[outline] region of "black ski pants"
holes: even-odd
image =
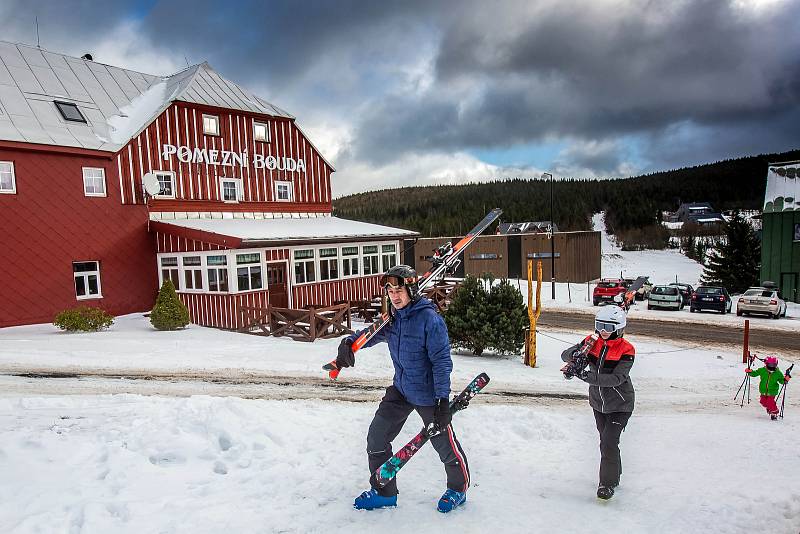
[[[601,458],[599,474],[599,485],[614,486],[619,484],[622,468],[622,464],[619,446],[620,436],[633,412],[614,412],[606,414],[594,409],[594,414],[598,431],[600,435],[600,446]]]
[[[398,494],[396,478],[392,479],[384,488],[380,488],[375,481],[374,472],[393,455],[391,442],[396,438],[412,411],[417,411],[425,426],[431,423],[434,417],[435,406],[417,406],[410,404],[394,386],[389,386],[380,404],[370,425],[367,438],[367,449],[370,474],[370,483],[381,495],[389,496]],[[447,478],[447,487],[460,492],[466,491],[469,484],[469,470],[467,460],[450,424],[447,431],[432,437],[431,442],[444,465]]]

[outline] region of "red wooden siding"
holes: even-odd
[[[119,176],[121,201],[126,204],[143,202],[141,179],[144,174],[152,170],[174,171],[175,177],[176,200],[151,200],[151,210],[156,211],[198,211],[331,212],[330,167],[292,120],[278,117],[262,117],[244,112],[197,106],[175,102],[115,156]],[[247,166],[228,166],[181,162],[174,154],[163,160],[162,149],[164,144],[248,154]],[[305,172],[258,168],[254,164],[254,154],[279,158],[286,157],[305,161]],[[221,202],[218,182],[221,177],[242,179],[243,199],[239,204]],[[275,181],[292,181],[294,192],[293,202],[277,202],[274,197]],[[202,116],[205,112],[219,117],[220,136],[203,135]],[[267,123],[270,135],[270,143],[253,140],[253,122]]]
[[[157,274],[152,236],[147,233],[148,211],[143,205],[120,205],[120,189],[116,163],[110,154],[105,158],[92,151],[65,153],[54,150],[50,153],[11,148],[0,141],[0,160],[14,162],[17,194],[0,194],[0,212],[3,235],[0,251],[6,280],[0,301],[0,327],[24,324],[51,322],[59,311],[79,305],[99,306],[116,315],[148,310],[153,306],[157,289]],[[102,299],[76,299],[72,266],[72,261],[99,261]],[[105,169],[106,197],[88,197],[84,196],[82,167],[99,167]]]
[[[321,307],[327,306],[339,301],[350,300],[367,300],[380,293],[379,282],[379,275],[343,280],[300,285],[292,288],[293,299],[292,308],[304,308],[312,305]]]
[[[189,310],[192,323],[205,326],[227,329],[237,329],[243,326],[239,311],[239,306],[253,306],[266,307],[269,300],[269,290],[238,294],[179,293],[179,297]],[[320,307],[330,305],[337,301],[369,299],[380,293],[378,285],[378,275],[361,278],[299,286],[293,288],[294,301],[290,307],[297,309],[314,305]]]

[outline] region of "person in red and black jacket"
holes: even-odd
[[[635,392],[630,377],[630,371],[634,363],[635,349],[623,336],[626,323],[626,313],[617,306],[609,305],[598,311],[595,321],[595,330],[598,336],[589,336],[581,343],[565,350],[562,354],[563,361],[569,361],[575,352],[580,350],[584,343],[592,343],[588,356],[588,367],[577,376],[589,385],[589,403],[593,410],[600,439],[600,447],[601,457],[597,498],[608,499],[614,495],[615,488],[619,485],[622,468],[619,446],[620,436],[633,412],[635,401]]]

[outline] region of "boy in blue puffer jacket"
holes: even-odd
[[[442,431],[430,439],[445,467],[447,478],[447,489],[438,502],[438,510],[445,513],[464,503],[469,482],[469,471],[466,458],[452,428],[449,401],[452,363],[448,333],[444,321],[431,301],[419,294],[416,270],[406,265],[391,267],[382,277],[380,282],[390,299],[393,310],[391,322],[366,343],[365,348],[381,342],[388,343],[395,372],[392,386],[388,387],[369,428],[367,442],[371,489],[362,493],[354,502],[354,508],[368,510],[396,505],[398,489],[394,478],[382,489],[375,481],[374,472],[393,455],[391,442],[398,435],[411,412],[416,411],[426,426],[432,422]],[[362,332],[356,332],[341,341],[336,362],[337,368],[352,367],[355,362],[352,344]]]

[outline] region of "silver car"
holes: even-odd
[[[672,286],[659,285],[653,287],[650,292],[648,299],[648,310],[657,307],[679,310],[683,308],[683,300],[678,287]]]
[[[754,287],[748,289],[739,299],[737,305],[737,316],[754,313],[757,314],[766,314],[776,319],[786,315],[787,306],[785,301],[779,297],[777,290],[763,287]]]

